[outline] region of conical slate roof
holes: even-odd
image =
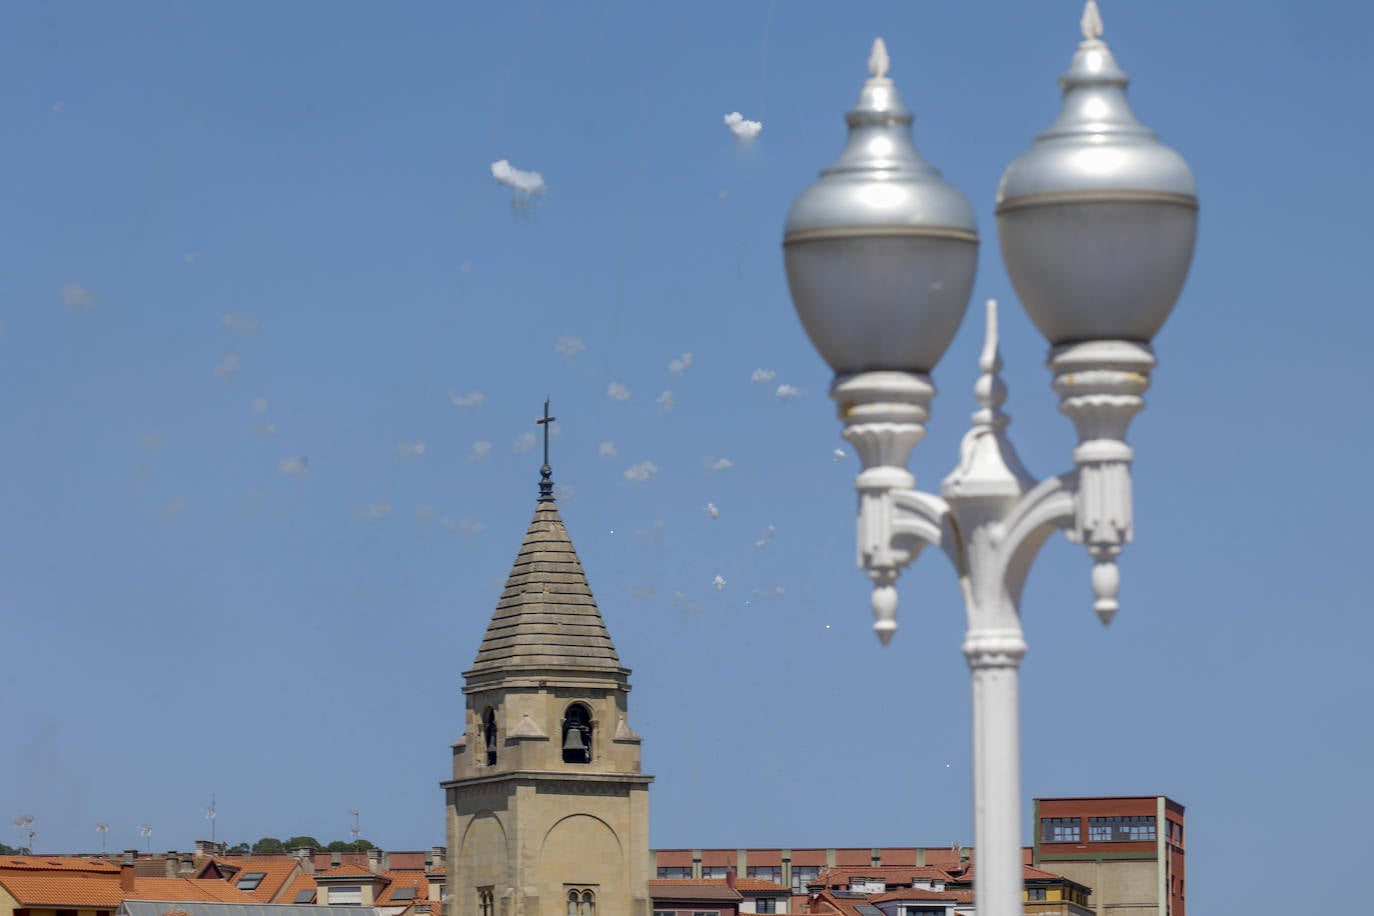
[[[470,673],[485,673],[494,669],[523,666],[592,668],[621,671],[620,662],[566,529],[553,500],[539,502]]]

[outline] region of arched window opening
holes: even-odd
[[[579,703],[568,707],[562,725],[563,745],[563,760],[567,763],[590,763],[593,729],[590,713],[586,707]],[[570,912],[569,916],[580,916]]]
[[[495,765],[497,761],[497,728],[495,710],[489,707],[483,714],[482,727],[485,749],[485,759],[488,766]]]
[[[489,887],[478,889],[479,899],[479,906],[480,916],[494,916],[494,889]]]
[[[595,916],[595,901],[594,892],[590,890],[581,890],[573,889],[568,892],[567,899],[567,916]]]

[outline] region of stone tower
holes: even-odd
[[[648,787],[653,777],[641,774],[640,739],[627,722],[628,669],[622,666],[554,501],[546,457],[539,502],[472,667],[464,673],[465,733],[453,747],[453,780],[445,782],[448,886],[452,891],[443,916],[649,916]]]

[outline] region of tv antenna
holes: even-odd
[[[140,837],[147,839],[147,851],[151,853],[151,837],[153,830],[152,826],[146,823],[138,826],[137,829]]]
[[[26,851],[28,855],[33,855],[33,842],[36,835],[36,830],[33,826],[35,818],[31,815],[20,815],[14,820],[13,825],[20,834],[21,841],[26,840]]]
[[[209,807],[203,809],[205,819],[210,821],[211,831],[211,843],[214,844],[215,840],[215,820],[217,813],[215,796],[212,792],[212,799]]]
[[[355,809],[350,809],[349,814],[353,817],[354,821],[353,825],[350,829],[350,833],[352,837],[355,848],[356,849],[361,834],[359,823],[359,811]]]
[[[107,838],[106,836],[109,830],[108,824],[104,823],[97,823],[95,830],[101,835],[102,849],[102,855],[104,855],[106,851]]]

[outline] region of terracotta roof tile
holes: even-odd
[[[736,890],[729,887],[723,879],[652,879],[648,882],[651,899],[676,900],[742,900],[742,895]]]
[[[133,890],[126,893],[122,889],[118,872],[85,873],[61,870],[45,873],[11,871],[0,874],[0,884],[24,907],[83,908],[114,909],[124,898],[135,899],[201,901],[246,903],[255,902],[253,898],[220,880],[134,876]]]
[[[428,881],[422,871],[392,871],[385,873],[391,882],[378,897],[374,905],[380,906],[391,906],[416,903],[428,899]],[[401,888],[414,888],[414,894],[412,898],[397,900],[394,893]]]
[[[757,878],[736,878],[736,887],[739,891],[747,893],[772,892],[778,894],[791,894],[790,889],[770,880]]]
[[[71,870],[117,873],[119,869],[118,865],[100,858],[18,855],[20,856],[0,856],[0,871],[10,870],[65,871]]]
[[[340,877],[367,876],[376,876],[366,865],[348,864],[338,866],[316,872],[315,876],[316,880]]]
[[[290,904],[295,903],[295,899],[302,890],[309,889],[314,893],[317,889],[317,885],[312,875],[301,873],[295,876],[280,898],[281,903]]]

